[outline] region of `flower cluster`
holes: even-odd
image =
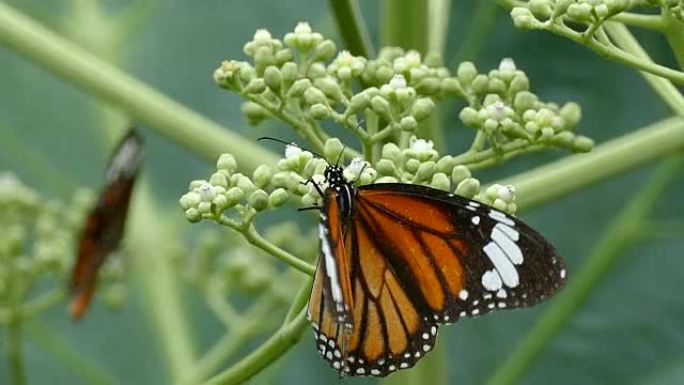
[[[320,205],[321,198],[319,190],[325,190],[324,170],[328,165],[338,163],[344,147],[339,139],[333,138],[326,141],[324,148],[324,160],[294,144],[286,146],[284,157],[279,162],[275,172],[270,167],[262,165],[255,170],[251,178],[237,172],[237,163],[231,154],[222,154],[217,163],[217,171],[207,180],[191,181],[188,192],[181,197],[180,203],[188,220],[194,222],[204,219],[218,220],[229,208],[239,217],[248,217],[257,212],[276,208],[288,201],[307,207]],[[394,142],[383,145],[380,158],[374,166],[360,158],[352,158],[343,170],[346,180],[358,185],[374,183],[409,183],[426,185],[446,191],[452,191],[461,196],[480,200],[491,205],[498,200],[496,207],[511,214],[515,212],[514,191],[490,187],[484,194],[480,194],[480,182],[472,176],[469,168],[459,163],[457,158],[449,155],[442,156],[435,150],[431,141],[410,137],[410,147],[402,150]]]
[[[540,144],[564,148],[576,152],[586,152],[592,150],[593,140],[572,132],[581,118],[581,108],[575,103],[569,102],[561,107],[554,103],[544,103],[535,95],[529,91],[529,80],[523,72],[517,69],[513,60],[508,58],[501,61],[498,69],[491,70],[486,74],[480,74],[473,63],[465,62],[458,67],[457,76],[467,93],[474,97],[473,103],[461,110],[459,116],[465,125],[482,131],[495,149],[499,149],[507,143],[518,141],[522,147]]]
[[[354,130],[359,122],[356,115],[370,109],[385,119],[388,129],[410,131],[417,129],[419,122],[429,116],[435,108],[434,100],[462,95],[457,79],[451,76],[446,68],[438,65],[440,59],[430,58],[422,59],[419,53],[395,48],[384,48],[375,60],[352,55],[347,51],[338,51],[333,42],[312,31],[308,23],[300,23],[282,41],[275,39],[265,30],[258,30],[253,39],[245,45],[244,52],[253,58],[253,64],[231,60],[223,62],[214,73],[214,79],[221,86],[241,94],[248,101],[243,104],[242,111],[250,123],[256,124],[270,118],[279,118],[302,130],[320,120],[331,119]],[[361,89],[355,93],[354,81],[361,85]]]
[[[540,28],[544,22],[561,17],[567,17],[570,21],[585,23],[602,23],[609,18],[632,7],[634,2],[626,0],[530,0],[525,4],[526,6],[515,7],[511,14],[516,26],[526,29]]]

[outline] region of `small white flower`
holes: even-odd
[[[416,139],[411,146],[411,149],[416,152],[425,152],[432,151],[433,149],[433,142],[431,141],[427,141],[423,139]]]
[[[499,65],[499,71],[504,72],[512,72],[517,70],[514,60],[511,58],[503,58]]]
[[[421,62],[421,57],[419,52],[414,50],[410,50],[412,51],[407,52],[405,56],[405,59],[409,67],[410,68],[414,68],[420,66]]]
[[[294,33],[297,34],[308,34],[312,33],[312,30],[308,22],[299,22],[294,29]]]
[[[512,201],[515,197],[515,187],[512,185],[507,185],[503,186],[500,186],[498,190],[498,195],[500,199],[508,203]]]
[[[366,166],[367,162],[360,157],[356,157],[351,160],[351,161],[347,169],[349,172],[354,174],[355,175],[359,175],[365,166]]]
[[[407,83],[405,78],[404,76],[400,74],[396,74],[391,78],[389,82],[389,86],[393,89],[403,89],[407,87]]]
[[[253,40],[253,41],[258,42],[269,42],[272,38],[272,36],[268,30],[264,29],[257,29],[257,30],[254,35]]]
[[[486,108],[491,118],[496,120],[499,121],[503,120],[506,116],[506,107],[504,103],[500,101],[497,101]]]
[[[213,201],[216,196],[216,192],[214,188],[214,186],[207,182],[203,183],[198,187],[197,192],[199,195],[201,200],[205,202],[209,202]]]
[[[285,158],[291,158],[299,156],[302,152],[302,149],[298,146],[296,144],[292,143],[293,144],[288,144],[285,148]]]

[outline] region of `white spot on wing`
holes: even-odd
[[[482,284],[485,289],[491,291],[495,291],[500,290],[502,286],[502,282],[501,278],[499,274],[496,270],[487,270],[482,276]]]
[[[519,283],[519,277],[516,268],[503,251],[496,243],[490,241],[483,249],[495,267],[503,283],[510,287],[517,287]]]
[[[503,223],[510,226],[514,226],[514,221],[507,217],[506,215],[499,211],[493,209],[491,210],[490,211],[489,216],[493,219],[501,223]]]
[[[506,226],[499,223],[492,230],[491,237],[505,253],[508,257],[513,263],[518,265],[523,262],[523,256],[522,252],[518,246],[501,228]]]
[[[480,217],[478,216],[474,216],[471,218],[471,222],[475,225],[478,225],[480,222]]]
[[[326,229],[323,223],[319,223],[319,236],[321,244],[321,248],[324,255],[327,274],[330,280],[332,296],[338,312],[343,311],[343,302],[342,291],[338,279],[338,275],[336,269],[335,259],[326,235]]]
[[[459,298],[462,300],[466,300],[468,297],[468,291],[466,290],[461,290],[459,293]]]

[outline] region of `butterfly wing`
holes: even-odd
[[[442,323],[454,322],[460,317],[481,315],[496,309],[532,306],[556,292],[564,284],[566,272],[562,259],[553,246],[534,230],[519,220],[486,205],[439,190],[423,186],[404,184],[376,184],[359,188],[357,207],[361,221],[375,226],[377,237],[383,237],[389,246],[388,261],[396,267],[409,266],[402,283],[411,278],[419,284],[415,301],[422,304],[423,313]]]
[[[411,367],[423,354],[432,349],[437,332],[436,322],[421,316],[409,289],[401,283],[401,279],[386,259],[386,250],[381,239],[373,233],[374,229],[359,220],[345,221],[340,219],[340,211],[334,195],[328,195],[321,219],[320,229],[321,251],[309,305],[309,314],[320,353],[336,369],[346,374],[384,376],[396,370]],[[340,313],[340,307],[347,309],[347,313]]]
[[[78,254],[69,283],[69,287],[74,297],[70,307],[71,318],[78,319],[84,314],[93,296],[97,273],[108,255],[117,248],[122,236],[134,182],[141,163],[142,149],[142,140],[132,129],[128,135],[124,138],[112,157],[107,173],[107,184],[102,192],[96,205],[87,217],[85,225],[78,242]]]

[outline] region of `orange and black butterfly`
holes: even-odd
[[[324,174],[328,186],[324,191],[314,183],[322,199],[319,229],[321,252],[314,280],[308,311],[320,353],[340,374],[384,376],[397,370],[411,367],[434,347],[439,324],[452,323],[463,317],[479,316],[497,309],[531,306],[555,293],[564,283],[566,271],[562,260],[554,248],[538,233],[517,219],[481,203],[425,186],[395,183],[374,184],[357,187],[344,178],[342,167],[328,165]]]
[[[117,248],[122,237],[129,204],[135,180],[142,162],[142,150],[143,142],[141,136],[132,128],[119,144],[110,161],[106,174],[107,184],[101,193],[95,206],[88,215],[78,243],[77,261],[73,269],[69,285],[73,298],[70,308],[71,317],[78,320],[84,313],[93,296],[98,271],[105,261],[109,254]]]

